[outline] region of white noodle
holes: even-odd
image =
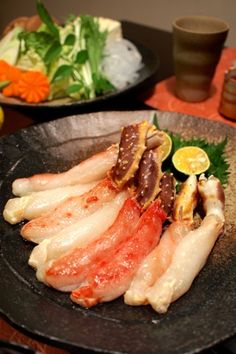
[[[105,55],[102,64],[102,69],[104,73],[113,85],[118,89],[123,89],[129,84],[133,83],[137,79],[138,75],[138,71],[142,66],[142,59],[141,55],[135,45],[129,41],[125,39],[120,39],[116,40],[108,40],[106,46],[105,51]]]

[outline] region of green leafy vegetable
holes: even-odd
[[[95,85],[96,89],[96,93],[99,95],[101,95],[105,92],[111,91],[114,90],[114,87],[109,80],[102,76],[98,76],[95,74],[92,75]]]
[[[103,73],[101,67],[108,32],[100,30],[99,19],[91,16],[77,16],[71,15],[66,21],[64,25],[57,25],[51,16],[41,0],[37,0],[37,11],[42,23],[36,31],[29,32],[21,29],[14,30],[0,41],[4,51],[2,58],[16,65],[23,70],[30,70],[41,71],[46,74],[50,82],[50,92],[48,99],[64,97],[69,96],[74,99],[92,99],[107,92],[114,90],[114,87]]]
[[[73,68],[72,66],[68,65],[63,65],[59,67],[56,71],[53,77],[52,82],[58,81],[64,79],[68,77],[72,74]]]
[[[38,14],[42,21],[47,27],[49,31],[50,31],[52,35],[58,39],[59,39],[59,32],[57,27],[54,23],[50,15],[47,10],[44,6],[41,0],[38,0],[37,3],[37,10]]]
[[[62,51],[62,47],[59,41],[54,41],[46,53],[44,59],[46,65],[48,65],[57,58],[59,57]]]
[[[74,84],[68,87],[66,90],[69,95],[75,93],[79,92],[83,86],[81,83],[77,83],[79,84]]]
[[[73,46],[75,43],[76,38],[74,34],[69,34],[66,38],[64,44],[64,45]]]
[[[51,44],[52,38],[52,37],[49,33],[45,32],[28,32],[24,31],[19,34],[19,39],[24,41],[24,45],[25,49],[24,52],[27,52],[28,50],[33,48],[43,59]]]
[[[104,49],[107,37],[107,31],[100,31],[98,21],[91,16],[85,15],[80,17],[81,21],[81,35],[85,38],[87,51],[88,51],[88,57],[91,69],[93,81],[95,87],[95,91],[97,94],[101,94],[111,90],[115,87],[105,78],[101,71],[101,62],[103,57]]]
[[[0,59],[3,60],[7,61],[9,64],[14,65],[16,64],[20,49],[20,41],[18,37],[19,34],[22,28],[16,27],[9,32],[1,39],[0,40]]]
[[[88,59],[88,51],[86,50],[82,50],[78,52],[75,60],[75,63],[82,64],[84,64]]]

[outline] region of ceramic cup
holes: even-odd
[[[225,72],[224,80],[221,97],[219,109],[219,112],[227,118],[231,119],[236,120],[236,67],[228,68],[230,69]]]
[[[221,52],[229,30],[229,27],[227,23],[219,19],[213,17],[199,16],[189,16],[176,19],[173,23],[173,50],[174,64],[176,79],[176,94],[179,98],[189,102],[199,102],[204,100],[209,97],[211,84],[217,64],[220,58]]]

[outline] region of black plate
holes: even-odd
[[[166,315],[158,315],[149,307],[133,307],[124,305],[122,297],[112,302],[99,305],[89,310],[83,309],[71,303],[67,295],[51,289],[36,281],[34,272],[26,263],[33,246],[21,238],[19,234],[20,225],[12,226],[0,219],[1,246],[0,263],[0,297],[1,311],[9,321],[30,335],[65,348],[73,348],[111,353],[149,353],[176,354],[193,353],[209,347],[235,334],[236,330],[236,234],[235,211],[236,179],[236,130],[226,125],[175,113],[157,112],[160,127],[183,134],[186,138],[196,136],[216,141],[228,136],[227,154],[231,167],[230,181],[226,189],[226,223],[224,235],[219,239],[205,267],[194,282],[190,291],[170,307]],[[132,121],[152,118],[153,111],[140,111],[138,112],[109,112],[70,117],[28,128],[17,133],[0,139],[1,170],[0,175],[1,211],[11,195],[11,183],[15,178],[45,171],[57,171],[65,169],[96,150],[100,150],[118,138],[117,128]],[[95,134],[94,126],[98,127]]]
[[[139,75],[136,81],[125,88],[96,98],[91,100],[77,101],[73,101],[66,98],[53,100],[53,101],[36,104],[28,104],[18,99],[4,96],[0,93],[0,104],[4,107],[15,109],[38,121],[45,121],[71,115],[97,111],[100,110],[115,109],[111,106],[122,104],[128,96],[129,100],[153,86],[156,83],[159,66],[159,59],[150,49],[139,43],[132,42],[135,44],[142,56],[143,67],[139,71]]]

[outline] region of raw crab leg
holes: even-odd
[[[52,189],[70,185],[80,184],[93,182],[101,179],[105,177],[107,173],[115,164],[117,159],[118,149],[118,145],[112,145],[111,147],[104,151],[94,155],[91,157],[83,161],[69,170],[65,172],[61,173],[51,173],[37,174],[33,176],[26,178],[21,178],[17,179],[13,182],[12,189],[14,195],[19,196],[23,196],[33,192],[38,191]]]
[[[80,184],[93,182],[104,178],[107,174],[116,164],[118,155],[119,148],[118,144],[113,144],[107,149],[90,157],[67,171],[60,173],[47,173],[37,174],[30,177],[16,179],[12,185],[12,193],[16,196],[24,196],[33,192],[58,188],[70,185]],[[147,133],[146,148],[150,149],[159,145],[162,143],[161,133],[153,130]]]
[[[35,192],[31,194],[26,196],[9,199],[5,206],[3,213],[5,220],[12,224],[15,224],[25,219],[30,220],[40,216],[45,213],[53,209],[68,198],[72,196],[77,196],[81,195],[90,190],[98,183],[96,182],[92,182],[90,183],[63,187],[50,190],[44,191]]]
[[[130,237],[114,248],[112,252],[105,258],[98,263],[89,273],[81,287],[73,291],[71,295],[71,299],[82,306],[87,307],[93,306],[100,302],[104,302],[112,300],[123,294],[128,288],[133,276],[142,260],[155,246],[159,240],[162,228],[162,223],[165,219],[166,215],[160,207],[159,201],[155,201],[150,206],[142,216],[137,226]]]
[[[163,274],[168,267],[171,261],[174,251],[181,240],[190,231],[190,227],[187,223],[179,222],[173,222],[167,229],[162,236],[159,243],[149,255],[143,260],[136,273],[131,283],[129,288],[124,295],[124,300],[126,304],[135,306],[147,304],[146,294],[149,287],[153,285],[158,278]]]
[[[206,214],[201,224],[197,229],[190,231],[177,247],[173,256],[171,264],[166,271],[147,292],[147,300],[156,311],[160,313],[166,312],[171,302],[176,300],[188,291],[193,281],[204,265],[218,237],[223,230],[224,220],[224,192],[218,179],[212,176],[207,179],[201,175],[198,187]]]
[[[93,266],[95,264],[104,258],[122,241],[129,237],[137,224],[140,216],[140,208],[137,202],[133,199],[129,198],[124,204],[112,226],[98,239],[89,244],[84,248],[76,248],[66,255],[61,257],[53,262],[46,272],[46,282],[50,285],[62,291],[70,291],[78,287],[85,278]]]
[[[134,277],[129,288],[124,296],[125,303],[134,306],[147,304],[146,294],[149,287],[151,287],[155,282],[166,270],[170,264],[175,250],[180,241],[184,238],[191,229],[191,225],[193,220],[193,212],[196,206],[197,196],[197,181],[196,176],[191,175],[183,185],[175,201],[173,214],[175,215],[175,220],[166,230],[162,236],[159,243],[149,255],[144,259]]]
[[[51,237],[66,227],[78,221],[84,217],[94,212],[103,206],[107,202],[111,201],[116,195],[118,191],[113,185],[111,181],[107,178],[105,178],[89,191],[80,196],[71,197],[67,199],[51,211],[37,218],[36,218],[25,224],[21,230],[21,235],[25,238],[36,243],[39,243],[45,239]]]
[[[34,248],[30,256],[29,263],[32,266],[38,269],[37,276],[40,280],[45,275],[42,275],[46,266],[46,262],[53,260],[72,250],[73,248],[82,247],[86,247],[91,242],[97,238],[111,226],[115,220],[121,208],[128,196],[127,192],[125,191],[119,193],[112,202],[107,203],[101,208],[92,214],[80,220],[76,223],[69,226],[53,236],[52,238],[46,239]]]

